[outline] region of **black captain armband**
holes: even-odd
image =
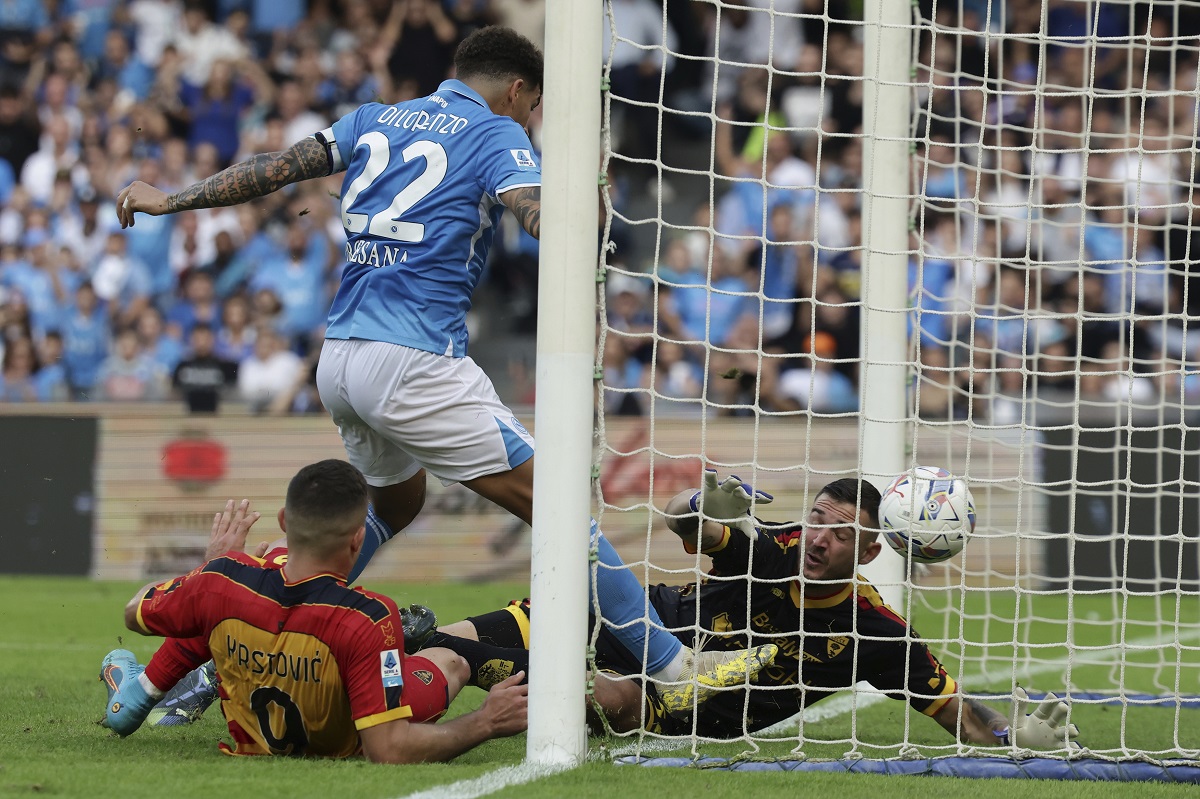
[[[323,131],[314,133],[312,137],[324,148],[326,154],[329,170],[327,174],[331,175],[338,171],[338,164],[341,160],[340,153],[336,148],[336,144],[327,139]]]

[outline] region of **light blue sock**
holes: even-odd
[[[595,571],[594,586],[603,620],[609,624],[613,633],[630,652],[639,658],[646,653],[645,670],[647,674],[652,674],[668,666],[683,647],[680,641],[662,628],[663,622],[652,604],[646,602],[644,589],[629,569],[625,567],[619,555],[593,521],[591,527],[592,535],[597,547],[600,566]]]
[[[347,579],[347,584],[353,583],[362,573],[378,549],[396,534],[386,522],[376,515],[373,505],[369,505],[366,521],[366,530],[363,547]]]

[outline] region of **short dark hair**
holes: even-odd
[[[869,481],[857,478],[841,478],[828,484],[821,489],[818,495],[825,495],[834,500],[856,506],[867,513],[869,527],[876,529],[879,527],[879,507],[881,500],[881,495],[878,489]]]
[[[480,29],[466,37],[457,48],[454,59],[458,79],[480,78],[497,81],[509,81],[518,77],[539,88],[543,86],[544,61],[542,53],[530,40],[511,29],[499,26],[489,26]]]
[[[364,477],[354,466],[342,460],[328,459],[304,467],[294,476],[289,484],[285,501],[285,515],[289,547],[297,545],[309,551],[324,552],[335,548],[341,535],[354,532],[365,523],[368,500],[368,488]]]

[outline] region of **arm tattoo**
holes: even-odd
[[[1007,729],[1009,725],[1008,719],[1001,713],[977,700],[966,698],[965,703],[979,720],[984,725],[995,731]]]
[[[239,204],[272,193],[289,184],[316,177],[323,177],[331,173],[331,166],[325,146],[310,136],[284,151],[257,155],[228,168],[167,198],[168,213],[194,209],[221,207]]]
[[[504,195],[507,205],[512,211],[524,229],[535,238],[540,238],[540,186],[531,186],[512,190]]]

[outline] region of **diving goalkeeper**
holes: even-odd
[[[982,702],[959,695],[958,685],[917,634],[855,570],[879,555],[878,522],[879,491],[866,480],[843,478],[823,487],[803,523],[768,524],[748,515],[751,501],[763,505],[772,499],[731,477],[718,484],[716,472],[708,471],[703,490],[678,493],[666,506],[667,523],[689,553],[698,550],[711,558],[712,568],[706,580],[681,586],[651,586],[649,599],[667,626],[687,645],[715,649],[737,649],[770,642],[779,646],[775,658],[746,689],[710,691],[694,711],[696,735],[732,739],[770,726],[837,692],[864,680],[893,699],[903,700],[965,743],[1043,749],[1072,747],[1078,732],[1074,724],[1064,726],[1069,707],[1051,694],[1030,714],[1024,713],[1025,693],[1017,688],[1018,708],[1012,720]],[[692,735],[693,719],[687,714],[665,712],[653,681],[643,690],[639,680],[605,675],[640,675],[638,662],[605,627],[598,634],[595,699],[613,730],[625,731],[641,727],[665,735]],[[426,642],[458,652],[471,665],[471,682],[484,689],[527,667],[529,603],[525,602],[442,628]]]

